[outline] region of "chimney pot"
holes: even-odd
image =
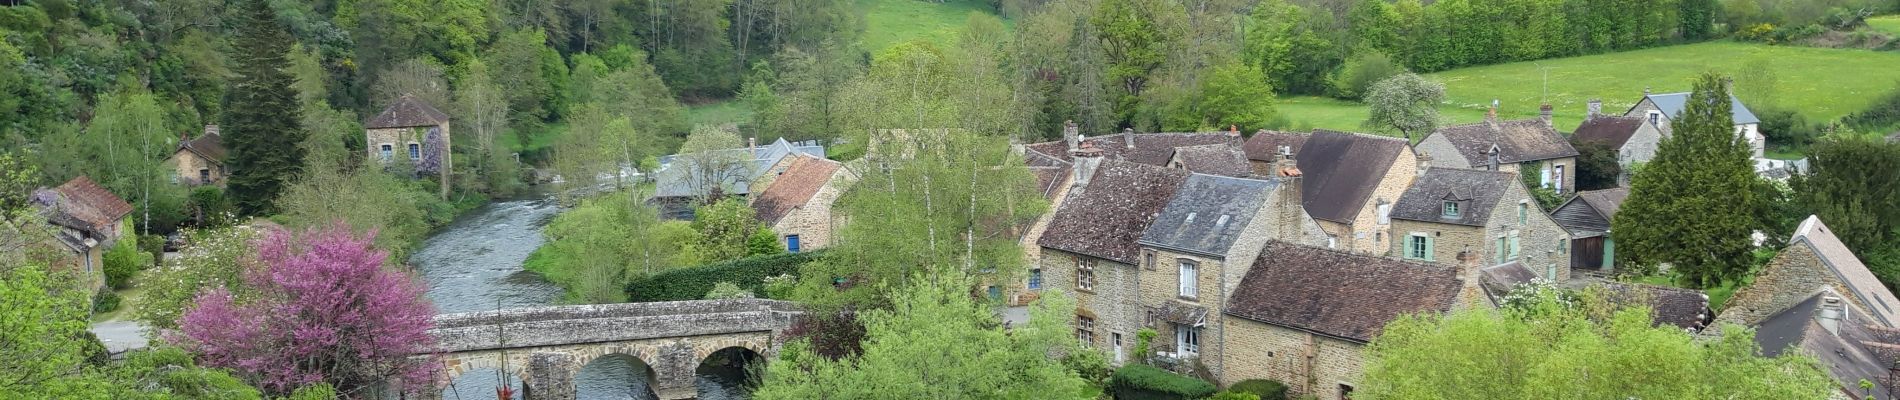
[[[1063,138],[1067,146],[1067,150],[1072,153],[1079,150],[1079,129],[1073,120],[1065,121],[1063,132]]]
[[[758,147],[756,143],[756,137],[748,137],[747,140],[747,147],[750,148],[756,148]]]
[[[1134,149],[1136,147],[1134,139],[1134,131],[1130,128],[1125,128],[1122,133],[1122,137],[1126,148],[1130,149]]]

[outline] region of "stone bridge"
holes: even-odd
[[[631,356],[647,366],[647,382],[661,400],[696,399],[695,368],[716,352],[737,347],[767,358],[775,356],[782,334],[800,312],[789,302],[758,299],[736,299],[543,307],[440,315],[434,317],[435,327],[431,332],[438,344],[444,368],[435,388],[424,393],[426,399],[439,399],[442,388],[465,372],[481,369],[500,370],[522,381],[528,399],[576,399],[574,379],[581,368],[600,357],[616,354]]]

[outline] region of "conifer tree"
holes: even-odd
[[[1757,195],[1752,188],[1757,184],[1747,144],[1737,139],[1731,117],[1731,102],[1726,78],[1710,73],[1700,76],[1683,112],[1672,123],[1674,132],[1660,143],[1655,158],[1633,177],[1630,196],[1612,222],[1619,263],[1641,268],[1671,264],[1685,283],[1707,288],[1744,275],[1750,266],[1751,234],[1756,227]]]
[[[236,76],[226,98],[227,105],[223,123],[224,142],[229,151],[229,193],[242,212],[248,215],[270,214],[276,197],[301,173],[305,149],[300,145],[308,134],[303,130],[297,92],[291,88],[294,80],[287,55],[293,44],[291,36],[279,22],[275,13],[263,0],[246,0],[243,6],[244,19],[234,39],[232,59]]]

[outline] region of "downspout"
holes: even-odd
[[[1221,355],[1215,360],[1215,366],[1216,372],[1214,377],[1217,385],[1223,380],[1225,375],[1224,362],[1226,347],[1224,323],[1220,323],[1223,319],[1220,308],[1223,308],[1225,299],[1228,299],[1226,280],[1226,269],[1229,267],[1225,257],[1223,257],[1219,279],[1219,299],[1222,307],[1217,307],[1217,310],[1212,310],[1217,328],[1216,340],[1219,345]]]

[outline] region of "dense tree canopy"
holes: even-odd
[[[225,134],[224,144],[229,150],[228,166],[231,174],[228,179],[230,192],[239,208],[248,215],[265,215],[275,210],[275,200],[303,170],[304,149],[301,145],[306,134],[303,128],[296,92],[290,87],[294,81],[288,70],[290,66],[287,53],[294,42],[265,0],[246,0],[241,7],[246,10],[239,34],[233,44],[236,76],[228,99],[229,111],[225,116],[222,130]]]
[[[1824,220],[1831,229],[1890,287],[1900,282],[1900,144],[1850,136],[1840,136],[1824,140],[1811,148],[1808,175],[1795,177],[1791,182],[1795,195],[1794,203]]]
[[[1756,194],[1757,181],[1747,144],[1735,138],[1728,84],[1725,78],[1711,73],[1700,76],[1683,112],[1671,122],[1673,133],[1662,140],[1653,159],[1633,176],[1629,197],[1611,223],[1616,236],[1618,264],[1646,268],[1669,263],[1690,286],[1709,287],[1744,276],[1750,267],[1751,232],[1758,227],[1756,216],[1762,203]]]

